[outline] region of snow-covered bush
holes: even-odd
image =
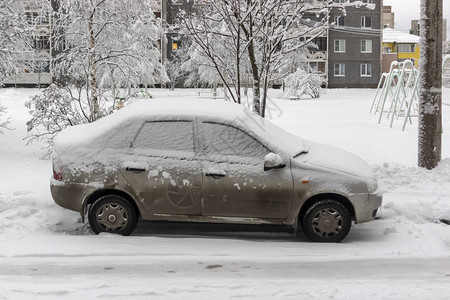
[[[299,98],[304,95],[308,95],[314,98],[319,98],[323,92],[322,83],[323,85],[323,78],[318,72],[313,69],[309,67],[299,67],[296,72],[291,74],[286,77],[284,81],[285,85],[285,91],[284,95],[286,98],[290,98],[294,97]]]
[[[76,93],[67,88],[60,88],[53,83],[40,94],[35,96],[24,104],[30,110],[29,112],[32,117],[27,123],[27,128],[28,134],[26,138],[27,144],[36,141],[44,141],[50,155],[53,144],[53,139],[56,134],[67,127],[85,123],[89,123],[95,120],[92,117],[87,99],[82,97],[80,92]],[[100,107],[98,116],[104,116],[113,112],[113,107]]]

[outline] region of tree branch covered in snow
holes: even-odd
[[[53,83],[40,94],[33,96],[31,100],[27,101],[25,105],[29,110],[32,119],[27,122],[27,128],[28,134],[26,138],[28,144],[32,142],[44,140],[50,153],[53,145],[53,139],[56,134],[67,127],[89,122],[89,104],[81,97],[81,93],[77,93],[77,98],[69,89],[56,87]]]
[[[183,30],[195,41],[191,51],[191,59],[202,66],[205,72],[214,72],[217,79],[221,81],[228,90],[233,100],[240,103],[240,88],[247,80],[253,88],[253,110],[264,116],[268,89],[270,84],[277,80],[281,80],[298,67],[298,59],[305,47],[311,43],[313,39],[323,33],[329,24],[329,14],[331,10],[345,11],[348,6],[373,8],[373,4],[365,4],[360,1],[341,3],[336,3],[332,0],[291,0],[287,1],[273,0],[213,0],[195,2],[192,10],[183,12],[180,16]],[[300,62],[305,60],[304,56]]]
[[[234,17],[231,12],[240,8],[235,6],[231,7],[227,1],[209,1],[207,2],[195,2],[191,11],[182,11],[179,15],[180,24],[184,31],[193,41],[193,43],[189,50],[190,60],[193,64],[197,65],[200,77],[200,81],[205,82],[211,85],[219,83],[223,83],[234,102],[240,103],[241,60],[246,50],[242,46],[241,31],[238,24],[243,20]],[[230,4],[237,4],[233,2]]]
[[[120,97],[119,88],[131,88],[141,84],[147,86],[160,81],[167,81],[163,66],[159,63],[160,53],[157,47],[157,41],[164,36],[159,21],[152,12],[157,5],[154,0],[114,0],[110,1],[98,0],[68,0],[60,3],[55,16],[55,45],[61,52],[55,57],[53,70],[59,84],[82,88],[86,95],[89,106],[88,116],[90,122],[102,117],[99,108],[109,95],[113,100]]]
[[[183,80],[187,77],[189,72],[182,67],[188,58],[188,54],[186,48],[181,48],[172,54],[172,57],[164,62],[165,70],[167,74],[169,80],[168,85],[170,90],[174,90],[176,86],[183,85]],[[194,71],[196,70],[191,70]]]
[[[160,61],[160,52],[157,47],[157,42],[164,36],[159,21],[152,12],[157,5],[154,0],[67,0],[54,3],[54,28],[53,37],[58,54],[52,62],[57,85],[52,85],[26,103],[33,118],[27,122],[28,130],[27,143],[37,140],[46,140],[51,149],[55,134],[67,127],[79,124],[93,122],[113,112],[132,96],[131,89],[142,84],[146,87],[158,81],[166,81],[167,77]]]
[[[0,3],[0,87],[6,79],[16,74],[22,69],[24,69],[26,56],[33,51],[31,44],[31,35],[33,28],[26,20],[25,9],[23,1],[3,0]]]

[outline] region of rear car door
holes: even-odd
[[[145,122],[132,142],[132,154],[128,161],[123,162],[121,173],[133,189],[141,202],[146,214],[193,215],[200,215],[202,210],[201,203],[201,175],[199,163],[195,153],[194,130],[195,122],[191,120],[179,121],[159,121]]]
[[[225,124],[204,121],[199,123],[199,134],[203,144],[201,157],[203,181],[203,216],[258,218],[269,218],[278,219],[287,218],[291,208],[293,192],[293,182],[289,164],[283,168],[264,171],[264,158],[270,151],[254,137],[239,128]]]

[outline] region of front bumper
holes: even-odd
[[[355,222],[356,224],[370,221],[374,219],[379,208],[382,204],[382,194],[379,190],[373,193],[361,194],[350,195],[350,200],[353,204],[355,215]]]

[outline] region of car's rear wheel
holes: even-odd
[[[347,235],[351,226],[352,217],[348,209],[340,202],[334,199],[321,199],[311,204],[311,205],[306,211],[301,220],[302,227],[305,234],[312,242],[341,242]]]
[[[106,195],[101,197],[90,207],[88,215],[89,223],[92,230],[97,234],[104,232],[109,232],[124,235],[130,235],[136,227],[138,219],[137,213],[135,209],[127,200],[120,196],[116,195]]]

